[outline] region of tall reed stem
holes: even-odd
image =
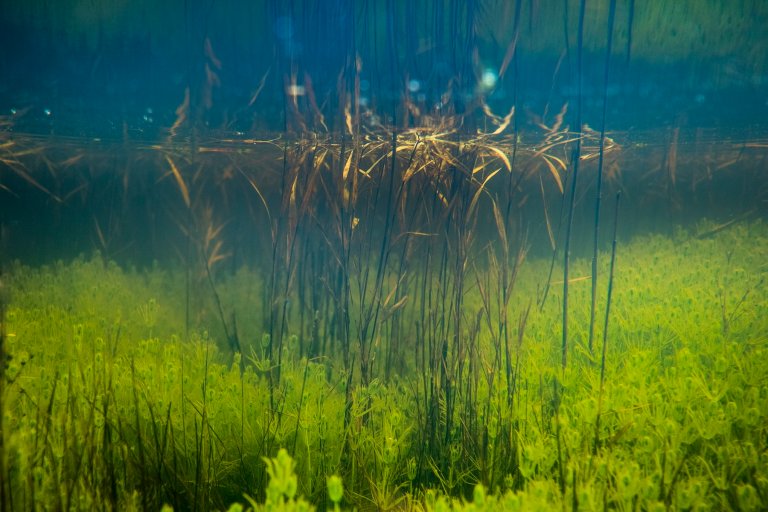
[[[616,194],[616,203],[614,215],[613,240],[612,244],[606,307],[603,331],[599,393],[594,446],[593,451],[597,451],[599,444],[600,420],[601,411],[604,387],[608,327],[613,286],[613,282],[617,241],[617,232],[618,218],[621,190]]]
[[[10,479],[5,449],[5,404],[4,400],[6,379],[5,368],[7,357],[5,350],[6,329],[5,318],[5,311],[8,293],[6,285],[3,281],[3,259],[5,251],[4,223],[0,221],[0,509],[5,510],[11,510]]]
[[[572,235],[573,220],[576,196],[576,190],[581,152],[582,124],[582,77],[583,67],[582,63],[583,53],[583,32],[586,0],[581,0],[580,4],[578,29],[577,74],[578,87],[577,108],[577,136],[572,158],[573,166],[568,217],[564,250],[562,331],[561,361],[563,370],[566,368],[567,362],[568,338],[568,305],[570,254],[570,246]]]
[[[598,255],[599,233],[599,221],[602,192],[605,134],[607,107],[607,95],[610,59],[612,50],[613,29],[615,14],[615,0],[611,0],[609,11],[607,44],[604,68],[602,123],[600,135],[595,208],[594,233],[592,267],[592,276],[590,321],[588,347],[591,354],[593,349],[594,329],[596,313],[596,304],[598,277]]]

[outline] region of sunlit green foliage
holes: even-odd
[[[768,272],[768,229],[754,221],[700,239],[682,230],[669,237],[647,236],[627,242],[620,250],[609,329],[606,386],[600,399],[599,357],[587,349],[589,281],[573,281],[573,343],[570,366],[563,373],[559,364],[560,299],[555,285],[540,310],[537,303],[548,261],[525,261],[509,309],[513,319],[533,301],[524,331],[511,354],[515,386],[512,395],[494,360],[498,354],[492,322],[465,322],[465,334],[477,340],[452,384],[453,402],[426,399],[438,374],[432,366],[421,372],[410,329],[403,332],[401,371],[387,380],[376,366],[367,385],[346,374],[338,356],[301,357],[299,334],[292,334],[283,346],[281,380],[270,394],[271,361],[264,350],[270,340],[247,308],[259,309],[261,282],[246,269],[220,283],[221,296],[236,306],[245,354],[230,354],[205,300],[188,336],[185,332],[183,277],[157,267],[141,273],[104,263],[99,256],[33,270],[17,263],[7,272],[12,297],[6,313],[6,380],[3,424],[13,503],[21,509],[160,509],[165,503],[177,510],[293,510],[365,508],[430,510],[547,510],[576,507],[581,510],[760,510],[768,498]],[[465,291],[463,306],[472,319],[484,306],[478,286]],[[447,448],[429,446],[430,418],[436,418]],[[588,275],[588,261],[575,261],[572,276]],[[373,342],[371,360],[385,357],[381,341]],[[407,302],[400,312],[413,319],[419,309]]]

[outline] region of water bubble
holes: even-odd
[[[17,110],[16,108],[12,108],[11,107],[10,112],[12,115],[16,115],[17,114]]]
[[[496,86],[498,80],[498,76],[496,72],[490,68],[486,68],[482,73],[480,82],[482,87],[486,89],[491,89]]]
[[[44,115],[49,116],[53,115],[52,114],[52,112],[49,108],[45,108],[43,111]]]
[[[286,94],[292,97],[296,97],[305,95],[306,91],[304,86],[292,84],[286,88]]]
[[[411,79],[408,83],[408,88],[409,92],[414,93],[419,91],[421,87],[421,85],[419,81],[415,79]]]

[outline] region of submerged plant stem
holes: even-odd
[[[591,304],[588,347],[591,354],[593,350],[594,328],[595,324],[598,276],[599,223],[602,196],[605,132],[607,112],[607,97],[610,59],[612,50],[613,30],[616,2],[611,0],[609,11],[607,43],[604,70],[602,117],[600,136],[596,189],[592,268]]]
[[[565,370],[567,363],[568,339],[568,324],[570,251],[576,196],[579,166],[581,155],[582,123],[582,103],[583,99],[582,88],[583,70],[582,66],[584,21],[586,0],[580,0],[578,31],[577,71],[578,91],[576,120],[577,124],[577,137],[572,159],[573,166],[569,208],[564,249],[563,280],[562,340],[561,353],[561,361],[562,369]]]
[[[613,237],[611,255],[606,306],[603,330],[600,377],[600,384],[596,422],[595,438],[594,443],[593,452],[596,453],[599,446],[600,420],[604,387],[606,358],[608,334],[608,328],[612,295],[613,289],[617,236],[618,217],[621,193],[620,190],[616,196],[616,203],[614,215]]]

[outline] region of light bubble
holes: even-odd
[[[292,84],[287,87],[286,94],[289,96],[294,97],[301,96],[305,95],[305,87],[301,85]]]
[[[490,68],[486,68],[483,72],[481,78],[481,86],[486,89],[492,89],[496,84],[498,80],[498,76],[496,72]]]
[[[408,88],[409,92],[414,93],[419,91],[421,87],[421,85],[419,81],[415,79],[411,79],[408,83]]]

